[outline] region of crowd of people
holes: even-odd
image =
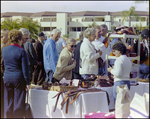
[[[92,75],[98,75],[105,76],[107,75],[106,70],[114,75],[114,99],[116,99],[116,86],[121,85],[127,84],[130,90],[130,73],[132,70],[132,63],[126,55],[126,47],[124,43],[118,41],[118,39],[114,38],[107,48],[103,42],[108,31],[107,25],[103,24],[104,25],[97,25],[92,28],[88,28],[84,31],[79,34],[79,38],[80,42],[76,44],[76,40],[73,38],[68,38],[65,42],[61,37],[61,31],[58,29],[53,29],[51,34],[48,39],[42,31],[38,35],[38,39],[30,39],[30,33],[28,29],[22,28],[18,30],[14,29],[10,31],[7,29],[2,29],[1,32],[1,95],[1,99],[2,105],[4,103],[1,114],[6,118],[14,117],[17,118],[22,118],[24,114],[25,105],[25,101],[26,91],[30,90],[30,86],[42,85],[44,83],[51,83],[60,82],[61,79],[65,78],[66,80],[79,79],[86,79]],[[111,51],[118,58],[114,61],[109,61],[110,66],[106,68],[106,54],[110,55]],[[101,69],[98,67],[98,63],[97,58],[101,57],[103,61],[104,65]],[[149,35],[143,38],[149,43]],[[143,76],[145,71],[141,68]],[[149,45],[148,47],[148,53],[149,51]]]

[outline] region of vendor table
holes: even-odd
[[[60,104],[62,101],[64,97],[64,95],[61,95],[58,102],[57,107],[55,112],[53,112],[54,106],[55,106],[56,98],[51,99],[54,96],[59,92],[55,91],[51,91],[34,89],[30,89],[29,94],[29,104],[30,104],[34,119],[35,118],[83,118],[85,114],[92,112],[96,112],[98,111],[105,112],[109,112],[108,104],[107,99],[106,92],[98,92],[86,93],[80,94],[78,98],[75,100],[73,104],[69,105],[68,110],[68,114],[65,113],[66,105],[64,105],[63,110],[61,110],[61,106]]]
[[[115,106],[113,96],[113,87],[101,87],[101,89],[106,91],[108,92],[110,103],[108,108],[108,106],[106,94],[105,92],[98,92],[86,93],[80,94],[78,98],[75,100],[73,104],[69,104],[68,113],[67,115],[65,112],[66,106],[65,104],[63,110],[61,110],[61,106],[60,104],[62,101],[64,97],[64,95],[61,95],[58,102],[57,107],[55,112],[53,112],[54,106],[55,106],[56,98],[51,99],[54,96],[59,92],[55,91],[51,91],[34,89],[30,89],[29,94],[29,104],[30,104],[34,119],[35,118],[83,118],[85,114],[87,114],[91,112],[98,112],[96,111],[105,112],[109,112],[109,109],[115,109]],[[130,91],[130,92],[132,99],[133,99],[135,92],[142,96],[143,96],[144,93],[149,93],[149,83],[147,83],[139,82],[139,85],[135,86],[131,86]]]

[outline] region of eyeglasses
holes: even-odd
[[[69,47],[74,48],[72,47],[76,48],[76,45],[72,45]]]

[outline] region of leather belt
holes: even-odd
[[[108,106],[110,102],[108,93],[107,93],[108,92],[100,89],[92,88],[94,89],[89,89],[77,90],[63,91],[60,92],[53,97],[53,98],[57,97],[55,105],[53,112],[55,112],[59,98],[61,94],[65,93],[65,96],[62,102],[61,103],[61,110],[62,110],[65,103],[66,103],[66,111],[65,111],[67,115],[68,112],[69,100],[73,95],[74,97],[70,103],[71,104],[75,101],[78,96],[82,93],[97,92],[106,92],[107,98],[108,104]]]

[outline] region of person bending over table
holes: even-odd
[[[91,75],[92,74],[97,75],[98,73],[98,63],[97,59],[99,58],[102,53],[102,51],[100,51],[96,53],[96,51],[94,45],[93,46],[92,41],[94,41],[96,36],[95,34],[96,32],[94,28],[88,28],[84,31],[84,35],[86,37],[84,38],[82,43],[80,47],[80,64],[79,73],[81,74],[82,78],[86,79],[90,77]]]
[[[22,38],[23,36],[21,32],[21,31],[14,29],[10,31],[8,35],[9,41],[11,44],[8,46],[4,48],[3,47],[2,55],[4,62],[4,84],[4,118],[23,118],[25,109],[25,103],[26,89],[29,90],[30,86],[29,87],[30,81],[29,75],[28,60],[27,55],[25,50],[21,47]]]
[[[116,101],[117,93],[117,86],[122,85],[128,84],[127,85],[130,91],[130,74],[132,66],[132,62],[130,60],[126,55],[126,47],[122,42],[118,42],[116,43],[112,46],[112,50],[113,54],[118,58],[115,60],[114,67],[110,67],[108,68],[108,72],[109,72],[114,75],[114,84],[113,89],[114,101]]]
[[[66,80],[71,80],[72,78],[72,70],[76,65],[76,61],[72,59],[72,55],[74,54],[72,54],[76,46],[76,40],[72,38],[68,38],[66,41],[66,47],[61,51],[58,61],[56,68],[56,70],[53,76],[54,80],[58,81],[58,82],[63,78],[68,79]]]

